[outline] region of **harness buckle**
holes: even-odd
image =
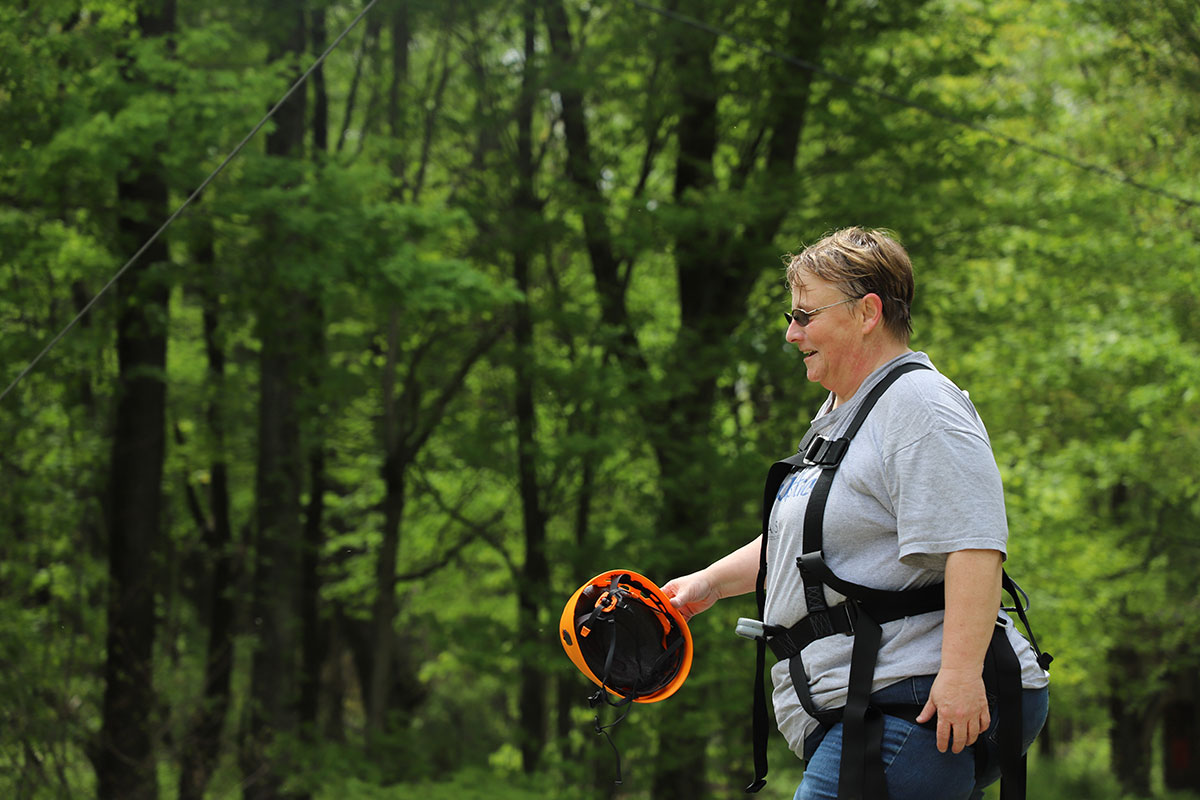
[[[796,558],[796,564],[799,571],[806,576],[817,578],[823,573],[824,562],[822,549],[802,554]]]
[[[859,611],[859,606],[857,601],[847,599],[843,605],[845,612],[848,625],[848,629],[843,633],[847,636],[853,636],[855,633],[856,623]]]
[[[850,440],[844,437],[836,440],[830,440],[817,435],[811,442],[805,452],[804,457],[805,464],[809,466],[832,467],[837,467],[848,449]]]

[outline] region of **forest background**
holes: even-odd
[[[1195,281],[1200,260],[1200,6],[1192,0],[692,0],[379,0],[262,131],[93,306],[88,304],[365,6],[345,1],[3,0],[0,28],[0,414],[0,796],[20,798],[728,798],[749,781],[752,647],[731,633],[754,599],[728,600],[694,621],[695,665],[685,687],[666,703],[637,707],[615,733],[625,783],[614,787],[615,753],[594,732],[589,685],[564,656],[554,627],[567,596],[603,569],[632,568],[663,583],[753,538],[765,466],[792,451],[823,396],[784,341],[782,255],[850,223],[891,228],[910,249],[918,277],[914,344],[969,393],[989,427],[1008,498],[1011,573],[1030,593],[1040,643],[1054,653],[1052,716],[1031,760],[1031,798],[1191,795],[1200,791],[1199,563],[1200,317]],[[790,798],[801,770],[776,734],[766,798]],[[78,323],[16,384],[20,372],[78,314]]]

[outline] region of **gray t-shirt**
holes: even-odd
[[[947,553],[967,549],[990,549],[1006,553],[1007,527],[1001,481],[985,427],[966,394],[936,370],[918,370],[902,376],[884,392],[853,439],[831,485],[824,518],[825,563],[842,579],[880,589],[897,590],[925,586],[943,580]],[[765,617],[767,624],[791,626],[807,614],[796,557],[801,555],[804,513],[820,469],[814,467],[795,471],[782,482],[769,520]],[[939,611],[884,623],[873,692],[907,677],[936,674],[940,666],[943,613]],[[853,637],[837,635],[813,641],[801,654],[816,708],[836,708],[845,705]],[[785,660],[772,667],[776,721],[792,750],[801,755],[805,739],[818,725],[801,707]],[[894,366],[915,361],[932,367],[926,354],[909,352],[871,373],[849,402],[832,411],[832,394],[813,422],[814,433],[830,438],[841,436],[872,387]],[[1049,683],[1030,646],[1004,614],[999,615],[1022,665],[1023,684],[1030,689]],[[826,600],[831,607],[845,598],[826,586]]]

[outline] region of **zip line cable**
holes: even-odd
[[[90,310],[138,260],[143,254],[243,149],[246,145],[333,51],[379,0],[370,0],[363,9],[294,83],[266,114],[230,152],[224,159],[183,202],[99,291],[55,337],[31,361],[0,395],[1,402],[25,376],[32,371],[44,356],[80,321],[88,314]]]
[[[1114,170],[1036,144],[998,131],[950,112],[925,105],[890,91],[870,86],[857,79],[826,69],[808,61],[777,50],[737,34],[716,27],[688,15],[656,6],[642,0],[627,0],[633,5],[671,20],[690,26],[719,38],[723,38],[856,90],[870,94],[892,103],[916,110],[938,119],[971,129],[1015,147],[1025,149],[1045,157],[1063,162],[1075,168],[1126,184],[1136,189],[1163,197],[1190,208],[1200,207],[1200,200],[1188,198],[1163,188],[1144,183]]]

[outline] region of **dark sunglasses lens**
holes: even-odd
[[[799,326],[804,327],[809,323],[810,319],[807,313],[800,309],[793,309],[792,313],[784,312],[784,315],[790,325],[794,320]]]

